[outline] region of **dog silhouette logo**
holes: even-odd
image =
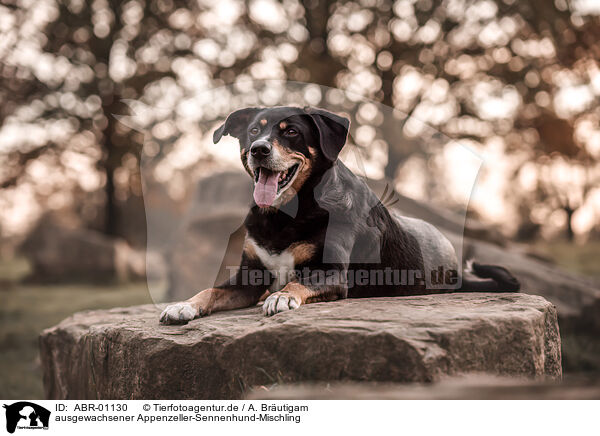
[[[23,402],[17,402],[10,405],[2,405],[6,410],[6,428],[9,433],[14,433],[16,429],[48,429],[50,416],[51,412],[43,407],[31,402],[21,401]]]

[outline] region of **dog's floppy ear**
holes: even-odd
[[[219,127],[213,134],[213,141],[216,145],[224,135],[230,135],[241,140],[246,132],[247,127],[252,117],[254,117],[262,108],[258,108],[253,107],[249,108],[241,109],[231,113],[227,118],[224,124]]]
[[[346,118],[321,109],[306,108],[307,113],[311,116],[315,123],[319,132],[320,147],[325,157],[331,161],[335,161],[338,155],[344,146],[348,132],[350,121]]]

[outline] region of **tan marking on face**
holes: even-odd
[[[298,153],[302,158],[302,164],[298,170],[298,174],[291,187],[298,191],[299,191],[304,183],[310,175],[312,168],[312,160],[308,159],[299,153]]]
[[[287,123],[285,121],[281,121],[279,125],[280,129],[282,129],[282,130],[286,128],[287,127]]]
[[[277,149],[281,157],[287,160],[288,159],[289,151],[286,150],[276,138],[272,140],[272,146]]]
[[[247,156],[248,150],[242,148],[240,152],[240,156],[242,164],[247,173],[253,178],[254,178],[254,174],[253,173],[249,167],[247,161]]]
[[[308,147],[309,152],[314,159],[317,155],[317,149],[313,147],[309,146]]]
[[[278,160],[284,163],[287,168],[291,167],[293,164],[297,163],[306,159],[301,153],[297,152],[285,147],[281,144],[277,138],[274,138],[271,143],[274,149],[276,149],[276,154],[279,158]]]
[[[298,152],[294,152],[289,154],[290,161],[294,162],[299,163],[299,167],[297,170],[297,174],[291,186],[289,186],[286,190],[281,196],[281,204],[285,204],[291,200],[299,191],[304,183],[308,178],[311,172],[312,165],[312,161],[306,158],[302,153]]]
[[[303,242],[298,242],[291,244],[289,248],[294,258],[295,265],[301,264],[309,260],[313,257],[316,252],[316,245],[311,243]]]
[[[267,120],[266,119],[262,119],[258,122],[263,126],[265,126],[267,124]]]

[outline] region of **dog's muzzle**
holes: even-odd
[[[260,161],[264,159],[270,157],[272,149],[272,145],[268,141],[264,140],[257,140],[252,144],[250,148],[250,152],[251,156]]]

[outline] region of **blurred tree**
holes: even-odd
[[[386,176],[398,179],[399,170],[406,177],[423,166],[413,165],[415,155],[427,164],[431,151],[422,148],[422,122],[457,140],[465,141],[481,152],[498,148],[510,164],[486,168],[491,173],[507,166],[502,176],[517,178],[504,189],[505,202],[515,211],[509,220],[486,214],[486,204],[473,204],[483,217],[501,224],[515,220],[513,231],[536,223],[544,227],[557,207],[569,216],[563,227],[572,235],[571,219],[593,194],[600,153],[600,65],[600,12],[587,2],[490,0],[360,0],[356,1],[238,0],[132,0],[124,2],[113,0],[13,0],[0,5],[0,153],[0,187],[14,189],[24,183],[34,184],[38,201],[67,202],[55,193],[66,190],[66,181],[75,169],[88,175],[73,182],[91,206],[81,212],[103,209],[102,228],[109,234],[119,233],[119,209],[141,193],[138,165],[144,136],[116,120],[113,114],[126,115],[129,109],[121,100],[141,100],[170,111],[171,127],[160,123],[160,116],[146,122],[158,148],[151,153],[158,158],[167,156],[195,119],[222,116],[230,107],[215,100],[213,114],[190,115],[188,106],[194,104],[193,96],[224,84],[242,85],[244,79],[289,79],[339,88],[383,102],[397,111],[398,123],[387,123],[375,131],[377,139],[403,138],[387,145]],[[567,174],[586,179],[569,187],[578,190],[577,200],[560,201],[554,177],[543,178],[539,175],[559,159]],[[444,181],[431,177],[425,181],[425,196],[444,200]],[[526,183],[532,173],[539,187]],[[60,168],[54,175],[46,168]],[[94,167],[100,176],[90,177]]]
[[[298,55],[281,32],[289,30],[260,17],[251,20],[243,2],[191,1],[133,1],[97,0],[86,2],[77,0],[5,2],[0,8],[5,23],[2,27],[0,93],[3,103],[0,109],[0,123],[8,143],[2,148],[0,186],[5,189],[27,182],[45,186],[36,200],[46,203],[52,190],[66,189],[59,181],[52,186],[48,181],[33,177],[30,170],[33,162],[44,161],[59,168],[73,164],[63,157],[76,152],[92,160],[101,177],[96,184],[89,182],[84,191],[92,192],[101,184],[104,194],[99,203],[103,206],[102,230],[111,236],[118,233],[118,208],[127,198],[140,196],[139,159],[143,136],[116,120],[115,115],[127,115],[129,109],[122,101],[139,99],[149,84],[168,85],[164,78],[186,79],[199,87],[219,86],[261,62],[270,62],[257,47],[262,46],[265,50],[286,44],[288,58]],[[326,33],[326,18],[316,13],[309,16],[308,28],[324,40]],[[266,12],[287,14],[291,22],[303,14],[300,5],[288,1],[286,12],[266,3]],[[55,137],[50,132],[41,138],[32,137],[26,130],[36,127],[51,131],[54,125]],[[306,57],[318,72],[319,54],[308,49]],[[306,29],[296,27],[291,29],[296,40],[303,40]],[[163,144],[176,141],[176,132],[164,138]],[[325,68],[321,68],[320,80],[326,77]]]
[[[506,157],[515,159],[514,176],[527,162],[536,161],[540,172],[547,164],[546,159],[566,158],[571,167],[562,169],[578,178],[578,166],[588,167],[581,182],[569,177],[540,179],[542,196],[523,195],[529,192],[520,185],[505,191],[507,202],[514,204],[523,227],[531,224],[532,211],[543,203],[553,204],[567,214],[565,225],[567,236],[573,238],[572,217],[599,181],[600,131],[599,88],[600,32],[599,8],[583,2],[490,0],[400,0],[392,2],[373,1],[339,2],[330,19],[329,48],[348,68],[338,76],[338,85],[369,95],[407,114],[404,122],[390,127],[396,131],[383,132],[386,138],[416,137],[421,131],[415,120],[422,121],[455,139],[466,139],[484,152],[487,140],[499,138]],[[386,175],[393,179],[403,162],[419,153],[418,142],[406,141],[390,144]],[[578,201],[566,200],[558,191],[570,189],[570,197],[580,197]],[[549,217],[537,215],[538,224],[544,224]],[[515,204],[514,190],[520,192],[520,204]],[[584,119],[587,131],[578,128]],[[371,88],[364,86],[365,82],[374,84]],[[434,182],[429,188],[437,189]]]

